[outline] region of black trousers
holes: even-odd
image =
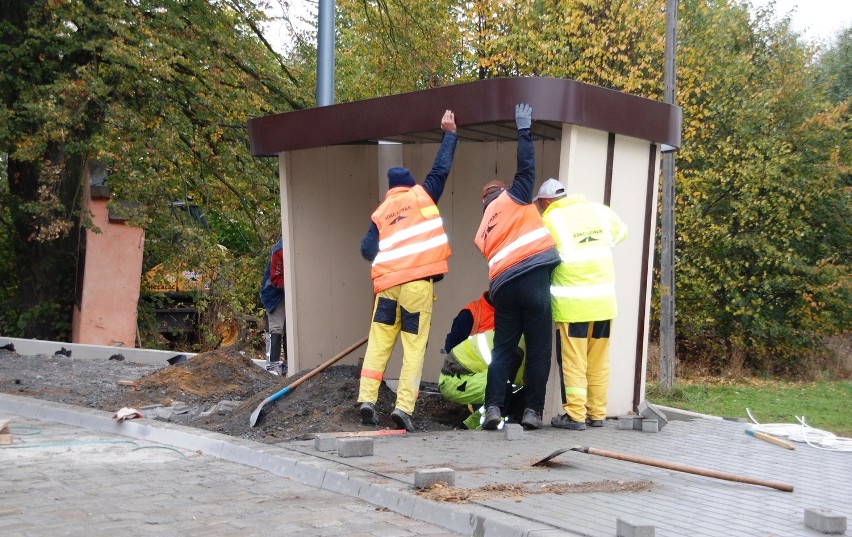
[[[543,412],[547,381],[551,364],[552,338],[552,324],[550,282],[551,267],[544,266],[532,270],[503,284],[496,296],[492,297],[495,307],[495,332],[491,363],[488,370],[485,400],[485,406],[495,406],[502,407],[506,398],[506,390],[510,388],[509,372],[513,360],[513,356],[522,334],[526,341],[525,395],[524,407]]]

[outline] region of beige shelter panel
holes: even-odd
[[[607,169],[608,133],[575,125],[563,124],[561,150],[561,165],[558,178],[566,187],[567,192],[584,194],[591,201],[604,202],[604,191]]]
[[[646,228],[647,207],[655,207],[655,199],[649,201],[648,196],[656,197],[656,181],[649,190],[648,176],[651,145],[646,141],[624,136],[616,136],[612,168],[612,190],[610,206],[628,226],[628,238],[613,249],[616,274],[616,288],[618,304],[618,316],[613,323],[610,348],[611,363],[610,386],[608,398],[609,415],[625,414],[633,408],[633,393],[623,388],[633,383],[638,352],[644,370],[647,354],[651,280],[653,257],[649,255],[647,270],[642,270],[643,253],[648,244],[653,244],[656,216],[653,211],[650,227]],[[640,391],[644,394],[644,376]],[[653,178],[659,177],[655,167]]]
[[[370,284],[369,264],[360,257],[360,239],[368,229],[370,209],[377,194],[374,176],[377,167],[375,146],[359,146],[351,145],[302,150],[284,154],[282,169],[282,229],[288,231],[285,235],[285,251],[287,326],[288,340],[288,370],[289,375],[320,364],[367,335],[372,304],[372,288]],[[354,364],[363,356],[363,347],[340,362]]]

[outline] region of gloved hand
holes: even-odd
[[[518,130],[531,128],[531,123],[532,109],[530,105],[525,103],[520,103],[516,105],[515,114],[516,125]]]

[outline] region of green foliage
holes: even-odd
[[[16,257],[33,261],[14,267],[19,281],[21,323],[25,337],[64,338],[68,333],[55,327],[69,324],[74,285],[74,263],[79,222],[81,183],[85,161],[96,161],[107,168],[114,201],[134,202],[137,206],[130,223],[146,228],[146,269],[160,262],[211,265],[235,261],[218,259],[220,237],[240,255],[263,256],[262,247],[279,235],[277,165],[273,160],[250,157],[245,126],[249,117],[301,107],[294,77],[262,40],[257,28],[265,16],[248,0],[174,2],[169,0],[65,2],[37,1],[5,4],[2,23],[0,90],[5,105],[0,120],[0,153],[8,154],[8,203],[2,206],[11,223],[9,240]],[[191,202],[207,214],[214,213],[210,232],[188,225],[170,209],[172,202]],[[42,303],[59,318],[42,315]]]
[[[800,382],[774,381],[751,378],[737,379],[698,378],[686,380],[679,380],[672,392],[668,394],[661,393],[655,384],[649,384],[646,395],[647,399],[656,404],[710,415],[749,420],[746,409],[751,411],[755,419],[762,423],[797,423],[795,416],[804,417],[807,424],[815,428],[829,431],[839,436],[852,437],[852,421],[849,416],[847,402],[852,400],[852,381],[836,381]]]
[[[839,104],[852,98],[852,25],[837,34],[834,44],[819,58],[819,68],[821,81],[827,85],[827,96],[834,103]]]
[[[679,55],[682,75],[679,96],[686,117],[683,149],[678,153],[677,248],[678,338],[697,342],[707,352],[707,339],[718,341],[719,361],[735,362],[758,371],[795,372],[807,355],[820,353],[820,336],[850,329],[848,268],[850,195],[841,178],[848,166],[848,112],[823,112],[827,104],[819,92],[809,50],[803,47],[783,24],[752,24],[744,7],[713,10],[687,2],[681,28],[684,44]]]

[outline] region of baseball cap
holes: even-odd
[[[492,193],[498,190],[504,190],[508,187],[504,182],[498,179],[496,179],[489,182],[483,186],[482,193],[483,198],[487,197]]]
[[[551,199],[565,195],[565,188],[559,181],[553,178],[550,178],[543,183],[540,188],[537,195],[533,200],[534,201],[541,199]]]

